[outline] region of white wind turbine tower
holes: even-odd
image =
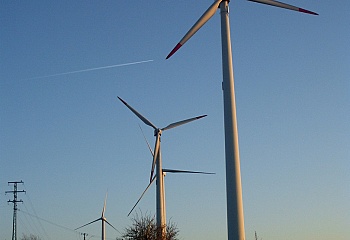
[[[82,226],[75,229],[74,230],[80,229],[81,228],[98,221],[101,221],[102,225],[102,231],[101,240],[106,240],[105,227],[105,223],[107,223],[109,225],[118,232],[120,233],[115,227],[108,222],[105,216],[106,204],[107,196],[107,192],[104,200],[104,204],[102,212],[101,217],[97,219]]]
[[[232,62],[232,56],[229,19],[229,0],[215,0],[214,2],[179,42],[166,58],[167,59],[170,57],[206,23],[215,13],[218,8],[220,8],[221,18],[222,59],[223,81],[224,118],[225,134],[225,147],[226,169],[227,220],[228,234],[228,240],[245,240],[242,190],[241,183],[240,164],[236,110],[234,83],[234,78]],[[301,8],[276,1],[270,0],[247,0],[250,1],[265,4],[314,15],[318,15],[318,14]]]
[[[151,152],[153,156],[153,160],[151,168],[150,182],[132,209],[129,213],[130,214],[136,206],[156,178],[157,185],[156,192],[156,215],[157,225],[162,231],[163,237],[165,232],[166,218],[165,201],[164,178],[164,174],[167,172],[172,173],[190,173],[209,174],[213,173],[200,172],[180,170],[163,169],[162,166],[161,149],[160,145],[162,132],[169,129],[174,128],[179,126],[207,116],[208,115],[203,115],[196,117],[176,122],[169,125],[163,128],[158,128],[146,118],[133,108],[129,104],[119,97],[117,98],[123,103],[140,119],[147,125],[152,127],[154,130],[154,135],[156,138],[154,150],[152,151],[149,145],[148,145]],[[154,177],[154,170],[156,166],[156,174]]]

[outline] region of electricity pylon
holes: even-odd
[[[17,188],[17,184],[19,183],[23,184],[23,183],[22,179],[20,182],[14,181],[16,182],[8,182],[8,184],[13,184],[14,186],[14,190],[12,191],[6,191],[5,194],[9,193],[13,193],[14,197],[13,196],[13,200],[8,200],[8,202],[10,202],[14,204],[13,211],[13,225],[12,240],[17,240],[17,220],[17,203],[20,202],[24,202],[21,200],[17,200],[17,193],[21,192],[25,192],[23,193],[27,192],[23,190],[18,191]]]

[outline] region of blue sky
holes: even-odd
[[[12,189],[6,182],[23,180],[25,184],[18,187],[28,192],[19,196],[24,201],[18,213],[18,236],[28,232],[40,235],[42,239],[83,239],[74,229],[100,216],[106,191],[108,190],[106,217],[116,227],[121,230],[130,224],[127,214],[148,183],[151,157],[138,126],[139,122],[149,142],[154,143],[153,130],[141,123],[116,97],[121,97],[161,128],[172,122],[208,113],[207,118],[164,132],[162,139],[163,168],[211,171],[217,175],[167,175],[165,179],[167,216],[177,223],[181,239],[226,239],[226,215],[225,180],[220,25],[219,12],[178,52],[169,61],[164,58],[213,1],[142,1],[138,2],[112,1],[99,2],[95,1],[1,1],[0,6],[0,162],[0,239],[11,239],[12,219],[12,206],[6,203],[12,196],[4,193]],[[230,15],[240,147],[246,239],[254,239],[254,230],[262,239],[320,239],[348,240],[350,219],[350,161],[350,82],[350,31],[348,26],[350,3],[346,1],[311,1],[291,0],[287,2],[316,12],[320,16],[311,16],[241,0],[230,2]],[[155,214],[155,190],[154,185],[140,203],[138,212]],[[44,78],[36,77],[147,60],[154,60],[146,63]],[[100,236],[100,223],[80,230],[94,236]],[[120,234],[107,226],[107,238],[113,239]]]

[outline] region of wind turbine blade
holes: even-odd
[[[142,120],[145,124],[150,126],[154,128],[155,129],[157,129],[157,127],[147,119],[138,112],[122,99],[118,96],[118,99],[126,105],[134,114]]]
[[[100,218],[104,218],[105,208],[106,210],[106,204],[108,192],[106,192],[105,201],[104,199],[104,204],[102,212],[102,217]]]
[[[248,1],[260,3],[269,5],[278,7],[287,9],[296,11],[305,13],[314,15],[318,15],[317,13],[301,8],[287,4],[280,2],[272,0],[248,0]]]
[[[156,136],[156,141],[154,151],[153,159],[151,168],[150,181],[151,182],[153,178],[154,170],[157,159],[159,153],[160,137],[159,132]]]
[[[95,220],[82,226],[75,229],[73,230],[76,230],[86,226],[95,222],[96,222],[100,220],[104,220],[101,218],[99,218]]]
[[[156,177],[154,176],[153,178],[148,185],[141,195],[140,197],[135,204],[128,214],[127,216],[129,216],[134,209],[140,201],[146,192],[152,184],[154,181]]]
[[[146,141],[148,147],[152,155],[153,157],[154,155],[154,154],[151,148],[149,143],[146,138],[142,129],[140,125],[139,126],[139,127],[141,131],[145,141]]]
[[[200,116],[184,120],[170,124],[164,128],[161,129],[162,131],[177,127],[184,124],[191,122],[195,120],[197,120],[207,116],[208,115],[202,115]]]
[[[163,169],[163,172],[172,173],[186,173],[201,174],[214,174],[216,173],[207,172],[195,171],[181,170],[167,169]]]
[[[121,234],[121,232],[111,224],[106,220],[103,220],[114,229],[119,233]]]
[[[192,27],[180,41],[175,47],[168,55],[166,58],[167,59],[169,58],[181,47],[201,28],[215,13],[218,8],[219,5],[222,0],[216,0],[207,10]]]

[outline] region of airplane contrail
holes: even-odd
[[[141,61],[126,63],[113,65],[100,67],[86,69],[73,71],[61,73],[59,73],[48,75],[35,77],[29,78],[27,78],[27,80],[38,79],[47,78],[52,77],[65,75],[79,73],[85,72],[98,70],[112,68],[126,66],[138,64],[150,62],[155,60],[144,60],[146,61]]]

